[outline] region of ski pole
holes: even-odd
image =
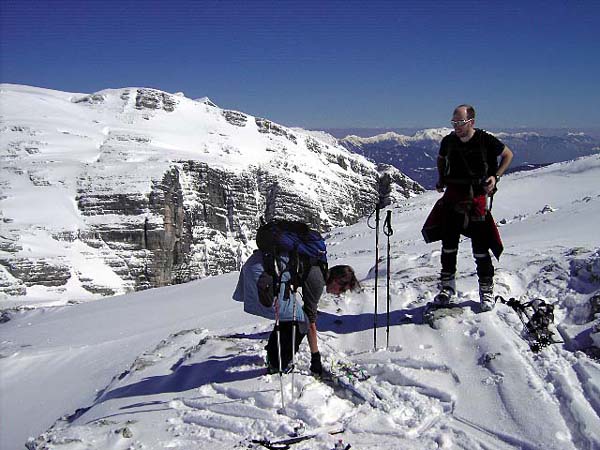
[[[292,326],[292,349],[291,372],[291,382],[292,388],[291,390],[292,402],[294,398],[294,383],[295,363],[295,359],[296,353],[295,349],[296,333],[297,322],[296,317],[297,309],[295,292],[292,290],[290,293],[290,300],[293,301]]]
[[[379,234],[380,212],[380,205],[379,202],[376,206],[376,231],[375,236],[376,240],[375,257],[376,255],[375,270],[375,280],[374,303],[374,349],[377,350],[377,326],[378,304],[378,279],[379,247]]]
[[[387,278],[386,282],[387,298],[387,316],[386,339],[386,348],[389,347],[390,323],[390,275],[391,265],[390,254],[391,250],[390,243],[390,237],[393,233],[393,231],[391,223],[392,211],[388,209],[384,225],[384,233],[387,237]]]
[[[277,263],[276,255],[274,255],[274,264],[275,274],[279,281],[279,291],[275,300],[275,322],[277,340],[278,360],[281,398],[282,408],[285,412],[285,406],[283,382],[283,374],[282,359],[281,342],[280,319],[280,300],[285,296],[285,285],[282,281],[282,275]]]
[[[283,383],[282,356],[281,347],[281,334],[280,330],[279,309],[279,295],[275,302],[275,317],[276,321],[275,326],[277,339],[278,359],[279,372],[280,386],[282,409],[285,410],[285,405]]]

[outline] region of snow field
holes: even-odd
[[[279,375],[266,375],[263,361],[270,322],[243,314],[241,305],[229,300],[237,279],[235,274],[73,306],[20,312],[0,327],[1,412],[8,422],[8,434],[2,433],[0,448],[17,448],[31,435],[30,448],[67,449],[248,449],[253,438],[282,439],[299,426],[320,432],[315,439],[295,445],[296,450],[329,450],[340,437],[357,449],[535,449],[572,450],[600,448],[600,365],[581,350],[593,339],[598,318],[590,317],[589,299],[600,291],[600,247],[596,228],[600,199],[597,189],[600,158],[590,157],[524,174],[504,177],[504,197],[496,199],[495,220],[509,219],[500,228],[507,249],[497,265],[496,293],[523,299],[543,298],[555,305],[560,339],[565,341],[533,354],[522,334],[522,324],[512,309],[499,303],[493,311],[480,313],[475,270],[468,242],[461,242],[457,277],[459,314],[439,320],[435,329],[422,322],[423,308],[435,295],[439,263],[439,245],[424,245],[419,229],[438,194],[427,193],[394,208],[396,228],[392,243],[390,281],[390,345],[386,350],[386,258],[384,241],[379,260],[377,349],[373,349],[374,295],[374,233],[365,222],[333,232],[327,237],[331,264],[350,263],[357,271],[364,291],[322,298],[318,322],[321,350],[326,365],[342,358],[361,365],[370,376],[351,391],[321,383],[306,375],[310,355],[304,342],[298,357],[299,373],[294,374],[296,396],[292,401],[291,374],[283,377],[286,408],[282,410]],[[544,198],[520,195],[518,184],[546,190]],[[342,435],[330,436],[326,429],[343,426]]]

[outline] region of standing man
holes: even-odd
[[[496,191],[496,186],[512,161],[513,153],[509,148],[495,137],[481,129],[475,128],[475,111],[472,106],[464,104],[455,108],[451,121],[454,131],[442,139],[437,160],[439,178],[435,188],[440,192],[444,192],[443,197],[436,203],[423,228],[423,232],[426,242],[442,240],[440,291],[433,301],[441,305],[450,303],[456,292],[455,274],[459,241],[461,234],[471,238],[473,255],[475,259],[479,284],[479,293],[482,311],[488,311],[494,308],[493,280],[494,269],[489,251],[490,249],[498,259],[503,249],[498,231],[490,212],[491,198]]]

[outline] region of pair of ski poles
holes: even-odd
[[[280,299],[285,299],[286,282],[280,282],[280,290],[275,302],[275,325],[277,340],[278,358],[280,386],[282,410],[285,410],[285,400],[283,384],[282,348],[281,343],[280,318]],[[296,355],[296,330],[298,326],[297,316],[297,310],[296,289],[290,289],[289,294],[289,301],[292,301],[292,358],[290,363],[291,365],[291,381],[292,391],[291,393],[292,401],[295,395],[294,388],[295,359]],[[277,276],[279,276],[281,281],[281,274],[277,272]]]
[[[387,272],[386,276],[387,304],[387,311],[386,315],[387,319],[386,332],[386,348],[389,347],[390,323],[390,304],[391,300],[390,293],[390,276],[391,264],[390,253],[391,249],[390,238],[393,233],[393,231],[391,223],[392,211],[388,209],[383,226],[383,231],[387,238]],[[379,267],[379,234],[380,212],[380,206],[379,203],[376,207],[376,230],[375,237],[376,241],[375,256],[376,256],[375,269],[374,318],[374,326],[373,330],[374,334],[374,349],[377,350],[377,327],[378,305],[378,289]]]

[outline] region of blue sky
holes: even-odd
[[[513,127],[600,127],[600,1],[588,1],[390,1],[143,1],[121,0],[61,1],[1,0],[0,5],[0,81],[77,92],[93,92],[107,88],[142,86],[183,93],[190,98],[209,96],[221,107],[236,109],[288,125],[315,128],[348,127],[422,127],[447,125],[454,105],[465,102],[472,103],[478,111],[478,126],[490,128]]]

